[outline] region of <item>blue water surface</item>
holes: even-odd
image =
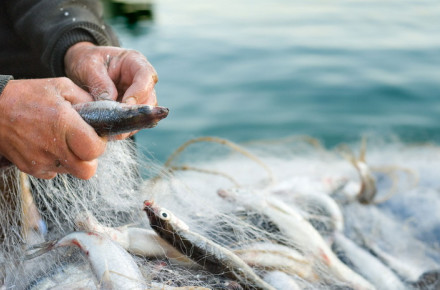
[[[306,134],[321,139],[328,147],[343,142],[357,141],[363,133],[373,133],[381,135],[396,135],[406,141],[440,141],[440,1],[371,0],[367,1],[285,0],[221,0],[161,0],[154,3],[154,20],[139,23],[134,27],[129,27],[119,19],[113,19],[112,23],[120,37],[123,46],[141,51],[155,67],[159,75],[157,90],[159,104],[170,108],[170,116],[153,129],[140,131],[137,141],[144,152],[149,151],[159,160],[163,160],[182,143],[190,138],[207,135],[223,137],[238,142],[259,139],[272,139],[298,134]]]

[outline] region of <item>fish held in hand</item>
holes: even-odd
[[[167,117],[170,109],[160,106],[138,105],[129,105],[113,101],[103,100],[105,101],[97,101],[79,104],[72,106],[88,124],[94,128],[98,135],[103,136],[112,136],[139,130],[142,129],[155,127],[159,121]]]

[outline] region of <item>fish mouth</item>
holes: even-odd
[[[157,216],[158,212],[158,210],[156,206],[154,205],[154,201],[152,200],[145,200],[144,203],[143,211],[145,211],[146,212],[149,219],[153,218],[153,217]]]
[[[153,112],[154,112],[160,116],[166,117],[168,115],[169,111],[169,109],[165,107],[157,106],[153,108]]]
[[[154,116],[157,121],[159,121],[167,117],[168,116],[169,110],[168,108],[159,106],[154,106],[156,107],[152,107],[151,110],[152,115]]]
[[[146,200],[145,199],[144,204],[143,210],[146,211],[152,210],[152,206],[154,205],[154,201],[152,200]]]
[[[160,219],[159,214],[159,213],[161,209],[158,205],[157,207],[152,200],[147,200],[145,201],[144,202],[144,206],[143,210],[146,212],[148,220],[149,220],[151,228],[156,231],[156,232],[160,237],[165,238],[164,229],[166,229],[166,223],[165,223]]]

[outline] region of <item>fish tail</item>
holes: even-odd
[[[54,248],[54,247],[58,240],[52,240],[54,241],[49,241],[42,243],[33,245],[26,250],[26,254],[24,256],[24,260],[27,260],[32,259],[46,253],[47,252]],[[38,249],[37,251],[31,252],[36,249]]]

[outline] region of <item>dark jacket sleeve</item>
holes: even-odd
[[[0,95],[2,94],[3,90],[9,81],[9,80],[13,79],[13,77],[9,75],[0,75]]]
[[[5,1],[8,15],[14,26],[15,31],[32,49],[36,54],[41,56],[41,62],[46,65],[54,76],[64,76],[64,55],[69,47],[78,42],[85,41],[89,41],[99,45],[110,45],[117,46],[118,42],[113,32],[102,20],[103,12],[102,3],[98,0],[16,0],[12,1]]]
[[[13,77],[9,75],[0,75],[0,97],[3,91],[3,90],[9,81],[9,80],[13,79]],[[0,169],[2,169],[2,168],[10,165],[10,162],[5,158],[0,155]]]

